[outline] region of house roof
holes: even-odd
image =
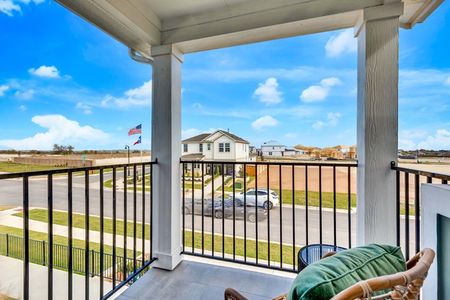
[[[207,138],[207,137],[211,135],[210,133],[203,133],[189,138],[182,141],[184,143],[200,142]]]
[[[182,141],[182,143],[190,143],[209,142],[213,142],[215,139],[214,140],[210,139],[211,137],[217,133],[222,133],[219,137],[223,135],[226,135],[236,142],[248,144],[250,143],[246,140],[240,137],[229,132],[221,130],[218,130],[213,133],[205,133],[194,136],[189,138]]]

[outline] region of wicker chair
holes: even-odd
[[[383,299],[390,299],[394,300],[401,299],[415,300],[419,299],[420,294],[420,290],[427,275],[429,269],[435,257],[435,252],[431,249],[427,248],[417,254],[406,263],[407,271],[389,275],[382,276],[359,282],[339,293],[331,300],[343,300],[366,299],[378,300]],[[248,299],[232,288],[225,289],[224,300],[246,300]],[[376,296],[371,296],[375,291],[391,290],[388,293]],[[283,295],[272,299],[277,300],[286,299],[288,295]]]

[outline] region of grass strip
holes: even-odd
[[[0,225],[0,237],[2,241],[0,244],[0,255],[3,255],[14,258],[23,259],[23,230],[18,228]],[[30,245],[29,243],[30,262],[38,264],[45,265],[48,260],[48,234],[34,231],[29,230]],[[54,248],[53,246],[54,259],[53,262],[55,268],[62,270],[68,270],[68,238],[63,236],[55,235],[53,237]],[[84,252],[85,240],[73,239],[73,247],[79,249],[74,249],[73,256],[73,272],[80,274],[84,274]],[[91,272],[98,275],[100,271],[100,259],[99,255],[100,247],[100,243],[90,242],[89,245],[91,251],[94,251],[98,253],[91,252]],[[112,267],[112,256],[108,257],[104,256],[104,271]],[[118,258],[118,262],[123,261],[122,256],[123,258],[124,248],[116,248]],[[112,254],[112,247],[108,245],[104,245],[104,254]],[[127,249],[127,256],[132,258],[133,251]],[[7,238],[6,234],[11,235]],[[8,244],[8,252],[6,248]],[[5,242],[8,238],[8,243]]]
[[[48,223],[48,214],[46,209],[33,209],[29,211],[29,216],[30,220],[33,220]],[[53,223],[56,225],[68,226],[68,213],[61,211],[53,211]],[[85,215],[83,214],[73,213],[72,219],[74,228],[78,228],[85,229]],[[89,226],[91,231],[100,231],[100,217],[96,216],[89,216]],[[113,233],[113,220],[109,218],[104,218],[104,232],[111,234]],[[116,220],[116,234],[119,236],[123,236],[124,232],[124,226],[125,222],[122,220]],[[127,237],[134,237],[133,222],[127,222]],[[138,223],[136,225],[136,234],[138,238],[142,238],[142,224]],[[145,226],[145,239],[150,240],[150,227],[147,223]],[[14,216],[23,217],[23,212],[15,213]]]
[[[47,222],[47,210],[43,209],[33,209],[29,211],[30,219],[43,222]],[[293,250],[293,246],[283,245],[283,263],[292,264],[295,258],[292,257]],[[67,226],[67,212],[53,211],[54,220],[54,224]],[[267,260],[267,256],[268,242],[258,241],[258,259]],[[276,262],[280,261],[280,244],[271,243],[270,247],[271,251],[271,261]],[[247,239],[247,251],[246,253],[248,258],[256,258],[256,241]],[[236,256],[244,256],[244,239],[236,237],[235,242]],[[73,214],[73,227],[84,229],[84,215],[80,214]],[[216,234],[214,240],[214,250],[217,254],[222,252],[222,235]],[[90,230],[95,231],[100,231],[99,217],[90,216]],[[225,237],[225,253],[229,254],[233,254],[233,239],[230,237]],[[212,234],[207,233],[203,234],[205,238],[204,242],[206,251],[212,251]],[[189,230],[185,230],[185,247],[192,247],[192,232]],[[104,233],[112,233],[112,220],[105,217],[104,222]],[[194,232],[194,247],[201,250],[201,233]],[[123,221],[118,221],[117,235],[123,235]],[[133,236],[133,223],[128,221],[128,236]],[[142,228],[141,224],[137,224],[137,236],[140,237],[142,233]],[[149,239],[149,232],[150,226],[146,224],[146,239]],[[22,213],[18,213],[14,215],[22,218]],[[296,254],[300,247],[296,247]]]

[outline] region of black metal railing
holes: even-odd
[[[66,269],[68,273],[67,284],[67,299],[73,299],[73,290],[84,288],[85,299],[89,299],[90,289],[90,277],[99,276],[100,299],[107,299],[124,286],[132,282],[146,270],[154,260],[152,250],[152,180],[153,168],[156,162],[137,163],[28,172],[0,174],[1,189],[10,186],[21,186],[22,198],[17,205],[22,207],[21,216],[23,220],[21,252],[16,254],[23,262],[23,299],[30,299],[30,286],[29,277],[30,263],[44,263],[47,268],[47,291],[48,299],[54,299],[53,268]],[[33,217],[32,206],[47,208],[47,241],[39,243],[29,237],[34,229],[29,225]],[[68,231],[66,248],[54,242],[54,229],[56,225],[67,226]],[[84,287],[74,287],[73,273],[85,275]],[[108,291],[104,290],[104,279],[112,280],[112,289]],[[74,216],[82,213],[85,221],[74,223]],[[55,218],[62,210],[67,214],[67,219]],[[11,256],[13,247],[6,244],[7,256]],[[84,247],[74,247],[75,240],[84,242]],[[99,251],[94,251],[91,247],[92,243],[99,244]],[[99,231],[99,239],[93,239],[92,231]],[[109,241],[113,245],[105,245],[105,234],[109,234]],[[17,239],[13,242],[10,235],[4,243],[17,243]],[[43,199],[39,198],[42,194],[42,190],[46,190],[47,197]],[[105,246],[112,248],[112,253],[105,253]],[[132,238],[132,246],[128,247],[127,238]],[[123,184],[120,192],[118,184],[121,180]],[[128,209],[132,209],[132,219],[128,214]],[[138,250],[138,238],[143,242]],[[119,245],[118,237],[123,240]],[[138,225],[141,230],[138,237]],[[142,195],[138,201],[138,193]],[[128,197],[132,197],[132,201],[128,201]],[[85,234],[80,236],[80,230]],[[132,257],[127,257],[129,251]],[[110,185],[106,190],[105,184]],[[109,226],[104,225],[107,220]],[[109,272],[100,272],[105,269]],[[143,213],[138,216],[138,211]]]
[[[105,279],[113,280],[113,255],[110,253],[102,253],[100,251],[90,250],[89,255],[89,259],[90,263],[88,272],[86,272],[85,266],[85,252],[84,248],[72,247],[72,272],[76,274],[83,275],[87,273],[92,277],[96,276]],[[0,233],[0,255],[21,260],[24,260],[24,238],[16,235]],[[44,240],[29,239],[30,257],[30,263],[46,266],[50,264],[48,252],[48,242]],[[51,262],[53,268],[68,271],[69,267],[69,263],[67,259],[68,255],[69,247],[63,244],[53,243],[53,259]],[[123,255],[117,255],[115,258],[117,266],[122,269],[124,265],[128,268],[125,277],[131,276],[133,269],[131,268],[134,264],[133,258],[128,258],[126,264]],[[136,261],[139,269],[142,265],[141,260]]]
[[[421,205],[421,184],[425,183],[448,184],[450,180],[450,175],[441,174],[437,173],[402,167],[393,162],[390,167],[396,172],[396,184],[397,230],[397,245],[402,246],[406,259],[420,251],[420,242],[421,238],[420,233],[421,217],[420,213]]]
[[[354,239],[353,218],[352,208],[356,206],[356,163],[350,162],[239,162],[217,161],[182,161],[182,227],[183,248],[182,253],[280,270],[297,271],[297,253],[301,247],[315,243],[328,244],[350,248]]]

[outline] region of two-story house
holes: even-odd
[[[303,151],[298,150],[294,148],[288,148],[284,145],[280,144],[275,141],[269,141],[264,143],[261,147],[260,155],[264,157],[278,157],[295,156],[301,154],[303,154]]]
[[[182,141],[182,160],[187,161],[200,161],[204,160],[209,161],[211,160],[216,161],[228,161],[242,162],[250,160],[250,151],[249,142],[244,139],[224,130],[218,130],[213,133],[205,133],[186,139]],[[194,163],[194,172],[201,171],[196,169],[200,167]],[[230,173],[233,167],[227,166],[226,172]],[[192,167],[188,166],[189,171]]]

